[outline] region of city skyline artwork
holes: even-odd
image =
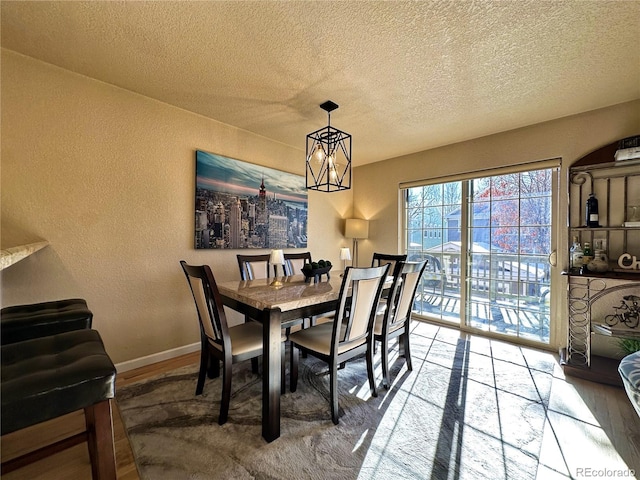
[[[307,225],[308,201],[305,177],[211,153],[197,150],[196,155],[195,218],[195,249],[307,248]]]

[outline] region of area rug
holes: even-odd
[[[221,390],[220,379],[207,379],[203,395],[194,396],[198,366],[186,367],[119,389],[117,401],[141,476],[144,480],[181,479],[265,479],[508,478],[535,479],[546,410],[542,407],[550,385],[545,372],[537,371],[542,388],[537,387],[527,366],[514,364],[526,375],[528,391],[507,406],[509,421],[517,419],[518,427],[502,426],[497,401],[507,394],[496,389],[496,372],[491,361],[469,367],[471,353],[466,343],[449,343],[414,332],[412,336],[414,370],[407,372],[405,360],[394,352],[391,373],[393,384],[389,390],[382,388],[380,364],[376,366],[379,394],[378,398],[370,397],[364,357],[350,362],[338,373],[340,422],[336,427],[330,417],[327,365],[313,357],[301,358],[298,388],[295,393],[287,392],[281,399],[281,437],[270,444],[261,437],[261,378],[251,372],[250,361],[234,365],[229,420],[224,426],[217,425]],[[503,373],[509,377],[518,375],[505,368]],[[489,372],[481,373],[488,364]]]

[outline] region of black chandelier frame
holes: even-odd
[[[306,189],[329,192],[351,189],[351,158],[352,138],[350,134],[331,126],[331,112],[339,107],[333,101],[327,101],[319,106],[328,113],[328,125],[307,135],[306,140]]]

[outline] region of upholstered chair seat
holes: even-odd
[[[236,357],[245,356],[253,352],[262,350],[263,346],[263,329],[261,324],[257,322],[250,322],[237,325],[229,328],[229,334],[231,341],[231,353],[232,357]],[[222,344],[210,340],[211,345],[222,352]],[[281,341],[286,341],[286,336],[282,334]]]

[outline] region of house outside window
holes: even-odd
[[[551,267],[548,262],[553,242],[552,214],[557,195],[557,166],[471,177],[463,180],[427,184],[404,189],[404,199],[406,252],[409,260],[429,260],[414,306],[415,314],[449,323],[456,323],[469,330],[479,330],[545,344],[550,343]]]

